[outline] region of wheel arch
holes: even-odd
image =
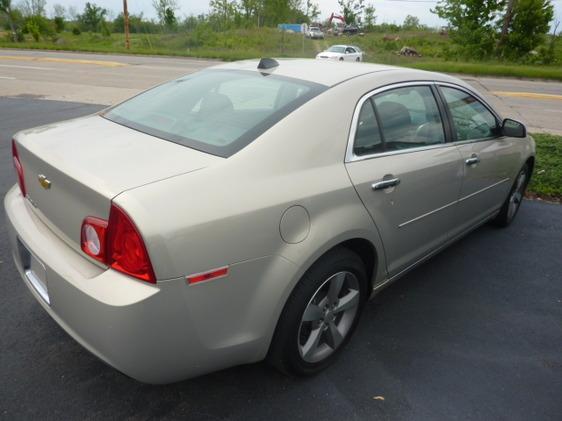
[[[282,304],[277,312],[274,327],[270,337],[267,354],[271,354],[271,349],[277,329],[285,308],[293,292],[304,276],[314,264],[327,254],[338,248],[345,248],[357,254],[363,262],[367,271],[368,287],[368,292],[372,291],[378,277],[378,272],[381,266],[385,264],[383,250],[379,251],[373,241],[363,236],[351,235],[346,238],[339,238],[325,245],[307,261],[297,273],[296,278],[290,285],[283,297]]]
[[[529,157],[528,157],[525,163],[529,165],[529,180],[531,177],[534,169],[535,163],[535,156],[533,155]]]

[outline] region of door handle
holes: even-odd
[[[474,153],[471,157],[465,160],[466,165],[468,165],[468,166],[476,164],[480,162],[480,158],[475,154]]]
[[[384,179],[381,181],[372,184],[372,189],[375,190],[381,190],[385,189],[389,187],[398,186],[396,185],[400,184],[400,179],[398,178],[393,178],[389,179]]]

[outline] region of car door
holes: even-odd
[[[459,150],[452,144],[447,142],[445,126],[448,122],[442,118],[443,110],[436,100],[436,90],[429,84],[402,84],[374,91],[373,95],[362,98],[355,113],[346,156],[346,167],[353,184],[375,223],[383,241],[389,275],[396,275],[437,248],[446,241],[455,219],[454,213],[462,178]]]
[[[350,47],[346,47],[345,51],[345,55],[344,60],[349,61],[355,61],[357,56],[357,54],[354,48]]]
[[[468,229],[481,221],[500,207],[507,196],[512,183],[511,179],[518,168],[513,167],[519,162],[518,153],[518,148],[514,147],[515,139],[505,137],[500,135],[500,122],[497,116],[481,101],[472,93],[461,87],[441,85],[439,89],[445,102],[452,121],[452,128],[455,144],[461,155],[464,176],[459,198],[459,203],[457,217],[458,223],[452,235],[458,234]]]

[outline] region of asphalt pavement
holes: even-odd
[[[38,98],[96,104],[110,105],[126,99],[154,85],[218,64],[217,60],[198,59],[182,57],[166,57],[130,55],[0,49],[0,96],[31,96]],[[542,131],[562,135],[562,83],[554,81],[468,76],[459,76],[476,88],[505,117],[510,117],[521,121],[526,124],[531,131]]]
[[[525,201],[514,224],[506,230],[483,226],[379,294],[367,306],[353,340],[334,366],[314,377],[299,380],[281,375],[263,363],[238,367],[167,386],[146,386],[126,377],[99,361],[71,338],[40,308],[17,274],[7,242],[4,209],[0,210],[0,414],[1,420],[50,419],[62,420],[93,419],[283,420],[560,420],[562,409],[562,206]],[[2,197],[15,180],[11,165],[10,138],[17,130],[94,112],[102,106],[21,98],[0,98],[0,193]]]

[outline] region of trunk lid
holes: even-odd
[[[80,249],[80,232],[83,219],[88,215],[107,219],[112,198],[124,191],[177,175],[197,170],[223,159],[133,130],[95,115],[40,127],[18,133],[15,137],[20,159],[23,167],[28,198],[41,219],[76,249]],[[50,184],[42,182],[46,178]]]

